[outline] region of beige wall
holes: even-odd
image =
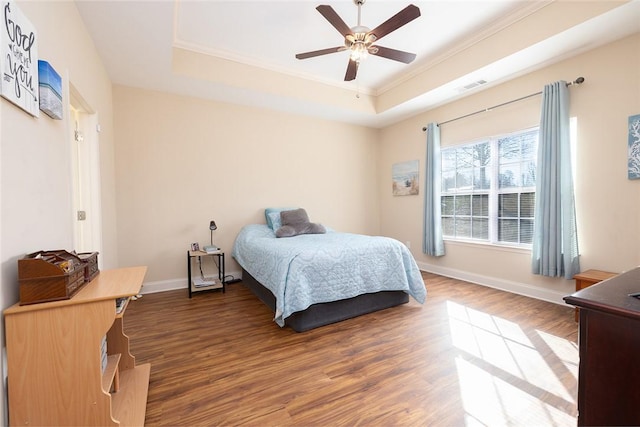
[[[210,238],[208,223],[213,218],[219,227],[215,234],[215,243],[227,253],[226,269],[237,277],[239,268],[230,256],[235,238],[241,227],[250,223],[264,223],[263,208],[274,206],[300,206],[306,208],[311,220],[344,231],[373,234],[379,231],[377,184],[377,130],[293,115],[119,86],[114,89],[118,217],[119,266],[144,264],[149,266],[146,289],[186,287],[186,251],[192,241],[207,245]]]
[[[0,307],[5,308],[18,301],[17,260],[27,253],[43,249],[73,249],[73,213],[72,209],[70,135],[68,120],[70,112],[65,104],[64,120],[53,120],[41,112],[40,118],[34,118],[4,99],[0,99],[0,255],[2,264],[0,290]],[[63,78],[63,101],[69,102],[69,81],[73,84],[98,116],[103,131],[99,134],[102,180],[103,253],[100,264],[113,267],[116,259],[113,151],[113,132],[111,112],[111,83],[83,24],[73,2],[18,1],[18,7],[37,29],[39,58],[48,61]],[[6,424],[5,405],[0,405],[0,422]],[[1,387],[0,401],[5,402],[5,388]],[[2,326],[0,340],[4,343]]]
[[[570,88],[571,102],[571,115],[577,118],[578,130],[576,199],[582,270],[593,268],[619,272],[640,265],[640,180],[629,181],[626,174],[627,148],[627,121],[629,116],[640,113],[640,35],[636,35],[528,74],[519,78],[433,110],[382,130],[380,151],[379,180],[381,232],[405,242],[410,241],[413,254],[422,268],[559,302],[562,295],[569,293],[574,285],[573,281],[544,278],[530,274],[530,251],[490,247],[474,244],[445,242],[447,255],[437,259],[422,254],[422,224],[423,196],[391,197],[391,165],[399,161],[419,159],[423,178],[425,159],[425,134],[421,128],[430,122],[441,122],[540,91],[546,83],[558,80],[570,81],[582,75],[586,80],[583,85]],[[529,127],[539,122],[540,96],[441,126],[441,138],[443,147]]]

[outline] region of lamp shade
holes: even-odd
[[[211,231],[213,231],[217,229],[217,226],[214,220],[212,220],[210,221],[210,225],[209,227]]]

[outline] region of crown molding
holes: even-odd
[[[268,71],[274,72],[323,84],[335,87],[344,90],[351,91],[354,95],[361,94],[370,96],[374,96],[375,92],[373,89],[359,86],[355,87],[346,87],[344,82],[338,82],[332,79],[323,79],[308,73],[294,72],[289,68],[265,61],[242,55],[227,50],[219,49],[214,49],[194,43],[187,42],[174,38],[173,47],[190,51],[196,53],[211,56],[216,58],[234,62],[244,65],[255,67]]]

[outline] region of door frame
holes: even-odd
[[[70,90],[69,126],[71,143],[72,187],[72,209],[74,225],[74,247],[77,252],[102,252],[102,225],[99,129],[97,113],[86,101],[75,87],[70,82],[69,86]],[[78,211],[86,211],[86,220],[78,220]]]

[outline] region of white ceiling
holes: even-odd
[[[376,44],[417,54],[416,60],[409,65],[370,55],[360,66],[357,79],[352,82],[343,82],[349,53],[341,52],[304,60],[295,59],[296,53],[340,46],[344,39],[315,8],[319,4],[330,4],[350,27],[357,24],[357,8],[352,0],[332,1],[317,0],[281,1],[169,1],[145,0],[141,1],[77,1],[78,9],[114,83],[124,85],[311,115],[375,127],[382,127],[451,100],[502,82],[532,70],[640,31],[640,1],[579,1],[449,0],[412,2],[422,10],[420,17],[386,36]],[[368,0],[362,7],[362,25],[374,28],[409,4],[409,0]],[[459,88],[481,78],[489,82],[485,86],[462,93]],[[450,77],[436,76],[437,67],[450,67]],[[186,62],[179,61],[180,55],[193,56]],[[568,80],[579,76],[557,76]],[[273,81],[286,82],[275,87]],[[213,62],[202,61],[204,55]],[[588,82],[588,69],[583,74]]]

